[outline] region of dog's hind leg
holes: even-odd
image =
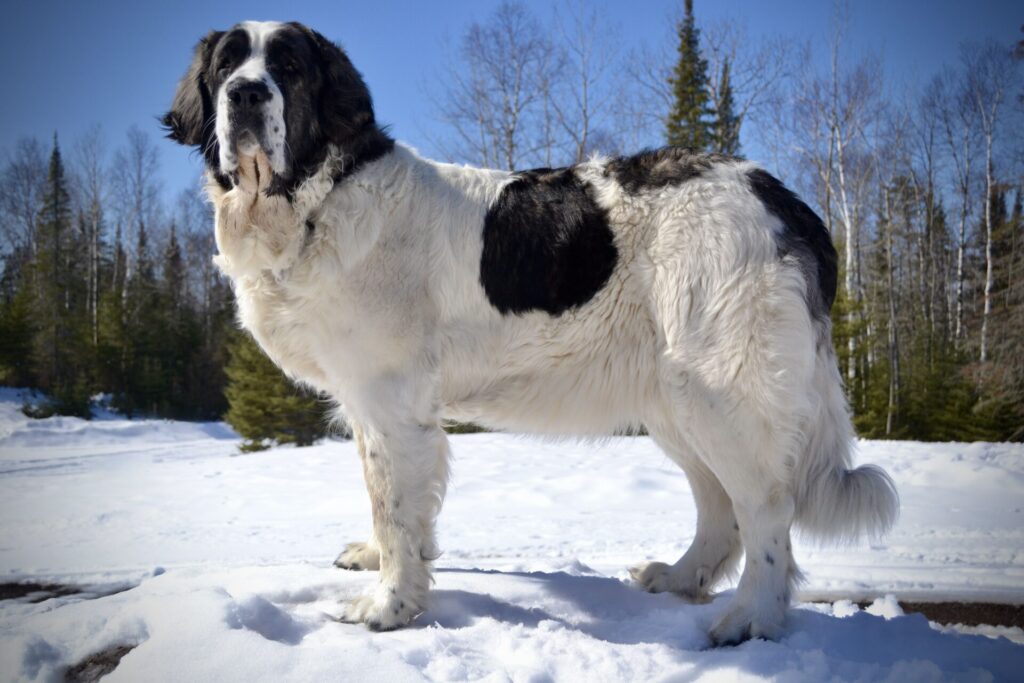
[[[745,557],[744,567],[732,603],[711,629],[710,637],[715,644],[734,644],[755,636],[772,639],[781,636],[787,610],[799,575],[791,550],[790,531],[795,515],[795,502],[790,479],[793,450],[800,442],[791,438],[792,430],[787,427],[786,405],[781,403],[771,416],[766,416],[750,399],[735,391],[713,391],[694,379],[683,391],[677,391],[675,404],[681,423],[689,427],[687,433],[707,469],[711,471],[732,503],[732,509]],[[788,426],[792,427],[794,418],[790,414]],[[696,484],[695,495],[702,488]]]
[[[696,534],[687,552],[672,566],[662,562],[649,562],[630,568],[633,578],[646,590],[653,592],[671,591],[693,602],[704,602],[717,581],[735,571],[742,552],[742,547],[731,500],[714,474],[685,446],[676,439],[661,439],[652,428],[653,437],[685,471],[694,495],[697,511],[697,525]]]
[[[735,595],[725,614],[721,616],[711,630],[710,637],[716,645],[736,644],[752,637],[775,639],[781,635],[787,610],[800,574],[792,555],[790,533],[795,508],[793,496],[783,487],[774,487],[768,490],[753,491],[748,499],[736,502],[735,507],[746,557],[743,572]]]
[[[431,425],[414,422],[393,423],[381,428],[363,426],[364,455],[363,466],[372,506],[374,541],[379,553],[379,582],[373,593],[355,598],[346,608],[343,621],[364,622],[371,630],[390,630],[404,625],[425,609],[430,580],[430,564],[439,554],[435,540],[434,523],[441,506],[447,481],[448,446],[445,434],[436,423]]]

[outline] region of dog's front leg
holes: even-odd
[[[371,570],[375,571],[380,569],[380,556],[379,545],[373,536],[367,542],[349,542],[344,549],[334,561],[335,566],[342,569],[359,571],[364,570]],[[350,418],[350,424],[354,441],[365,472],[369,455],[363,428]],[[373,495],[373,489],[368,489],[369,494]]]
[[[389,424],[386,428],[362,427],[361,439],[365,454],[363,458],[364,473],[371,500],[375,542],[378,547],[380,560],[379,583],[371,594],[356,598],[346,608],[344,621],[365,623],[372,630],[391,630],[406,624],[425,608],[430,579],[430,564],[438,555],[434,531],[434,523],[443,499],[447,478],[447,439],[438,425],[410,424]]]

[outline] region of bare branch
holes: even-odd
[[[6,253],[15,249],[26,248],[34,252],[35,222],[42,203],[42,197],[46,176],[46,157],[42,146],[37,139],[25,137],[18,140],[13,151],[6,155],[0,183],[0,237],[3,241],[2,248]]]

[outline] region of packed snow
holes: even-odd
[[[733,648],[711,649],[706,630],[728,604],[730,589],[707,605],[691,605],[670,594],[643,594],[629,579],[626,567],[645,559],[676,560],[694,534],[695,509],[684,475],[646,438],[615,438],[594,444],[489,434],[452,436],[453,478],[438,530],[442,548],[431,605],[408,629],[380,634],[337,621],[345,601],[374,585],[376,573],[335,570],[330,563],[345,543],[369,537],[370,509],[353,443],[341,441],[238,455],[239,438],[224,424],[122,419],[108,412],[89,422],[69,417],[29,421],[20,410],[25,393],[0,389],[0,583],[30,582],[76,586],[85,592],[0,601],[0,680],[61,680],[72,665],[118,646],[131,647],[104,681],[173,680],[599,681],[656,680],[1019,681],[1024,670],[1024,631],[996,625],[969,627],[932,624],[922,615],[904,615],[896,600],[1024,601],[1024,446],[1001,444],[933,444],[861,441],[857,459],[885,466],[899,485],[903,516],[889,537],[846,548],[821,548],[796,539],[795,556],[808,577],[780,642],[752,641]]]

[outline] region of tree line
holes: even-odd
[[[149,136],[137,127],[129,130],[123,143],[109,159],[102,133],[95,127],[75,143],[69,164],[56,134],[48,151],[35,139],[20,139],[3,168],[2,206],[4,249],[3,274],[0,284],[0,319],[3,341],[0,351],[0,382],[42,389],[51,399],[43,411],[87,416],[93,394],[108,393],[114,407],[128,414],[154,415],[184,419],[212,419],[223,413],[224,340],[232,314],[229,288],[215,276],[210,265],[209,213],[195,192],[183,192],[171,211],[160,204],[156,148]]]
[[[127,415],[196,420],[227,419],[246,439],[244,449],[253,450],[274,442],[308,444],[326,431],[326,406],[293,385],[265,358],[251,338],[234,326],[234,306],[229,284],[217,274],[210,258],[214,252],[211,211],[197,187],[182,191],[169,208],[160,197],[156,147],[148,133],[133,127],[109,159],[103,133],[95,127],[74,143],[69,164],[55,134],[48,153],[38,140],[21,139],[3,166],[0,208],[4,252],[0,291],[0,384],[37,388],[48,398],[25,408],[34,417],[62,414],[90,417],[95,395],[105,394],[111,407]]]
[[[440,125],[430,144],[449,159],[510,169],[579,163],[595,153],[613,155],[666,144],[736,155],[755,148],[762,163],[796,189],[820,213],[841,254],[840,291],[833,312],[833,337],[860,435],[931,440],[1024,439],[1024,234],[1021,139],[1014,135],[1024,113],[1020,68],[1024,46],[990,43],[962,45],[961,57],[919,88],[888,82],[884,62],[874,54],[851,55],[840,6],[823,50],[788,36],[750,36],[741,23],[729,20],[698,27],[692,0],[685,0],[662,39],[631,50],[597,10],[581,0],[565,0],[541,18],[520,2],[503,2],[483,21],[469,24],[430,93]],[[52,401],[36,411],[88,415],[90,399],[101,392],[123,413],[190,419],[228,418],[253,449],[275,442],[309,443],[326,429],[326,406],[287,381],[234,325],[231,289],[213,268],[212,216],[197,187],[182,192],[169,203],[161,196],[156,148],[149,133],[132,127],[113,153],[97,127],[64,150],[56,136],[49,146],[27,137],[8,150],[0,174],[0,383],[40,388]]]

